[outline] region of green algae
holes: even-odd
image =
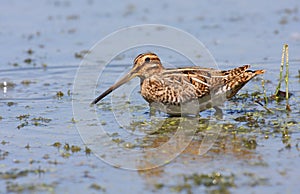
[[[64,96],[64,93],[61,91],[57,91],[59,92],[56,92],[56,96],[59,100],[60,99]]]
[[[13,169],[9,171],[4,172],[0,172],[0,178],[3,179],[15,179],[28,176],[30,174],[43,174],[47,171],[46,170],[39,168],[35,169],[29,170],[28,169],[24,170]]]
[[[62,144],[60,142],[56,142],[51,145],[58,148],[60,148]]]
[[[98,191],[106,192],[106,188],[96,183],[92,183],[90,186],[90,188]]]
[[[201,188],[207,192],[208,193],[230,193],[230,188],[232,188],[236,187],[235,180],[235,175],[233,174],[228,175],[224,175],[221,173],[217,172],[213,172],[211,173],[205,174],[201,174],[195,173],[191,175],[183,175],[183,180],[179,183],[175,185],[169,186],[168,186],[172,192],[180,193],[184,192],[185,193],[195,193],[192,191],[196,190],[198,190]],[[161,186],[163,187],[156,187],[156,189],[160,189],[164,187],[166,187],[166,185]]]
[[[22,114],[24,115],[20,115],[16,117],[18,120],[23,121],[16,127],[19,129],[23,128],[23,127],[31,125],[34,126],[46,126],[52,119],[47,118],[39,116],[40,117],[35,117],[29,120],[29,118],[32,116],[29,114]]]
[[[55,188],[57,184],[58,183],[53,183],[49,184],[45,183],[38,183],[22,184],[10,182],[7,182],[6,186],[6,190],[7,192],[20,193],[25,193],[40,192],[44,191],[45,192],[53,193]]]

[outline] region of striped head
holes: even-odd
[[[134,75],[139,77],[143,80],[153,75],[154,74],[160,73],[164,68],[163,67],[160,60],[156,54],[152,53],[145,53],[138,55],[134,60],[134,64],[132,69],[131,71]]]
[[[139,77],[142,81],[147,78],[155,74],[159,73],[164,69],[162,65],[160,60],[156,54],[152,53],[145,53],[137,56],[134,61],[133,68],[122,78],[104,92],[93,101],[92,104],[95,104],[111,92],[135,77]]]

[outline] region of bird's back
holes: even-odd
[[[220,95],[224,95],[228,98],[230,98],[236,94],[246,83],[258,74],[264,73],[263,70],[252,71],[248,70],[249,64],[244,66],[225,71],[222,71],[208,68],[192,67],[173,69],[166,69],[159,74],[155,74],[146,79],[143,80],[141,84],[141,95],[150,103],[155,102],[170,105],[179,105],[195,99],[201,99],[207,96]]]

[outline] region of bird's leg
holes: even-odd
[[[149,106],[150,104],[150,117],[153,116],[155,116],[157,110],[153,105],[152,107],[150,103]]]
[[[223,117],[223,113],[222,109],[217,106],[212,107],[214,108],[216,112],[215,112],[214,116],[215,114],[216,118],[221,120]]]

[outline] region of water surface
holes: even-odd
[[[300,91],[299,70],[300,54],[299,1],[262,1],[237,1],[183,2],[177,1],[156,3],[145,1],[140,2],[108,1],[33,1],[3,1],[0,8],[0,43],[1,47],[0,70],[0,139],[0,193],[14,192],[77,193],[81,192],[132,193],[151,193],[155,192],[170,193],[228,192],[237,193],[245,192],[250,193],[296,193],[299,189],[299,145],[300,141],[299,128],[299,103]],[[204,155],[198,156],[197,152],[203,138],[209,131],[204,120],[199,120],[199,128],[190,146],[179,156],[168,164],[149,171],[131,171],[109,165],[95,156],[83,142],[76,128],[72,108],[72,96],[73,82],[83,54],[102,38],[120,28],[144,23],[156,23],[174,26],[190,33],[203,42],[215,58],[220,69],[228,69],[244,64],[252,64],[252,69],[267,69],[265,74],[247,84],[233,100],[226,103],[224,107],[224,120],[212,123],[221,129],[219,136],[212,148]],[[160,114],[155,121],[150,119],[148,106],[135,89],[131,94],[129,107],[134,118],[128,127],[120,127],[111,111],[114,107],[110,103],[110,98],[106,98],[97,108],[99,121],[97,124],[103,126],[118,146],[139,150],[143,147],[156,147],[167,141],[176,131],[178,120]],[[281,58],[281,50],[284,43],[289,44],[290,66],[290,91],[293,95],[289,101],[292,111],[288,113],[284,110],[286,101],[273,102],[268,105],[275,113],[271,114],[254,102],[257,92],[262,92],[261,79],[267,80],[266,87],[267,95],[273,94],[277,85]],[[104,78],[110,76],[118,77],[130,68],[133,58],[140,53],[129,52],[114,60],[99,79],[98,94],[115,81]],[[184,61],[176,56],[169,56],[161,52],[161,59],[178,67]],[[151,133],[151,122],[161,122],[162,130]],[[210,118],[214,111],[209,110],[200,114],[203,119]],[[139,79],[134,79],[131,83],[138,85]]]

